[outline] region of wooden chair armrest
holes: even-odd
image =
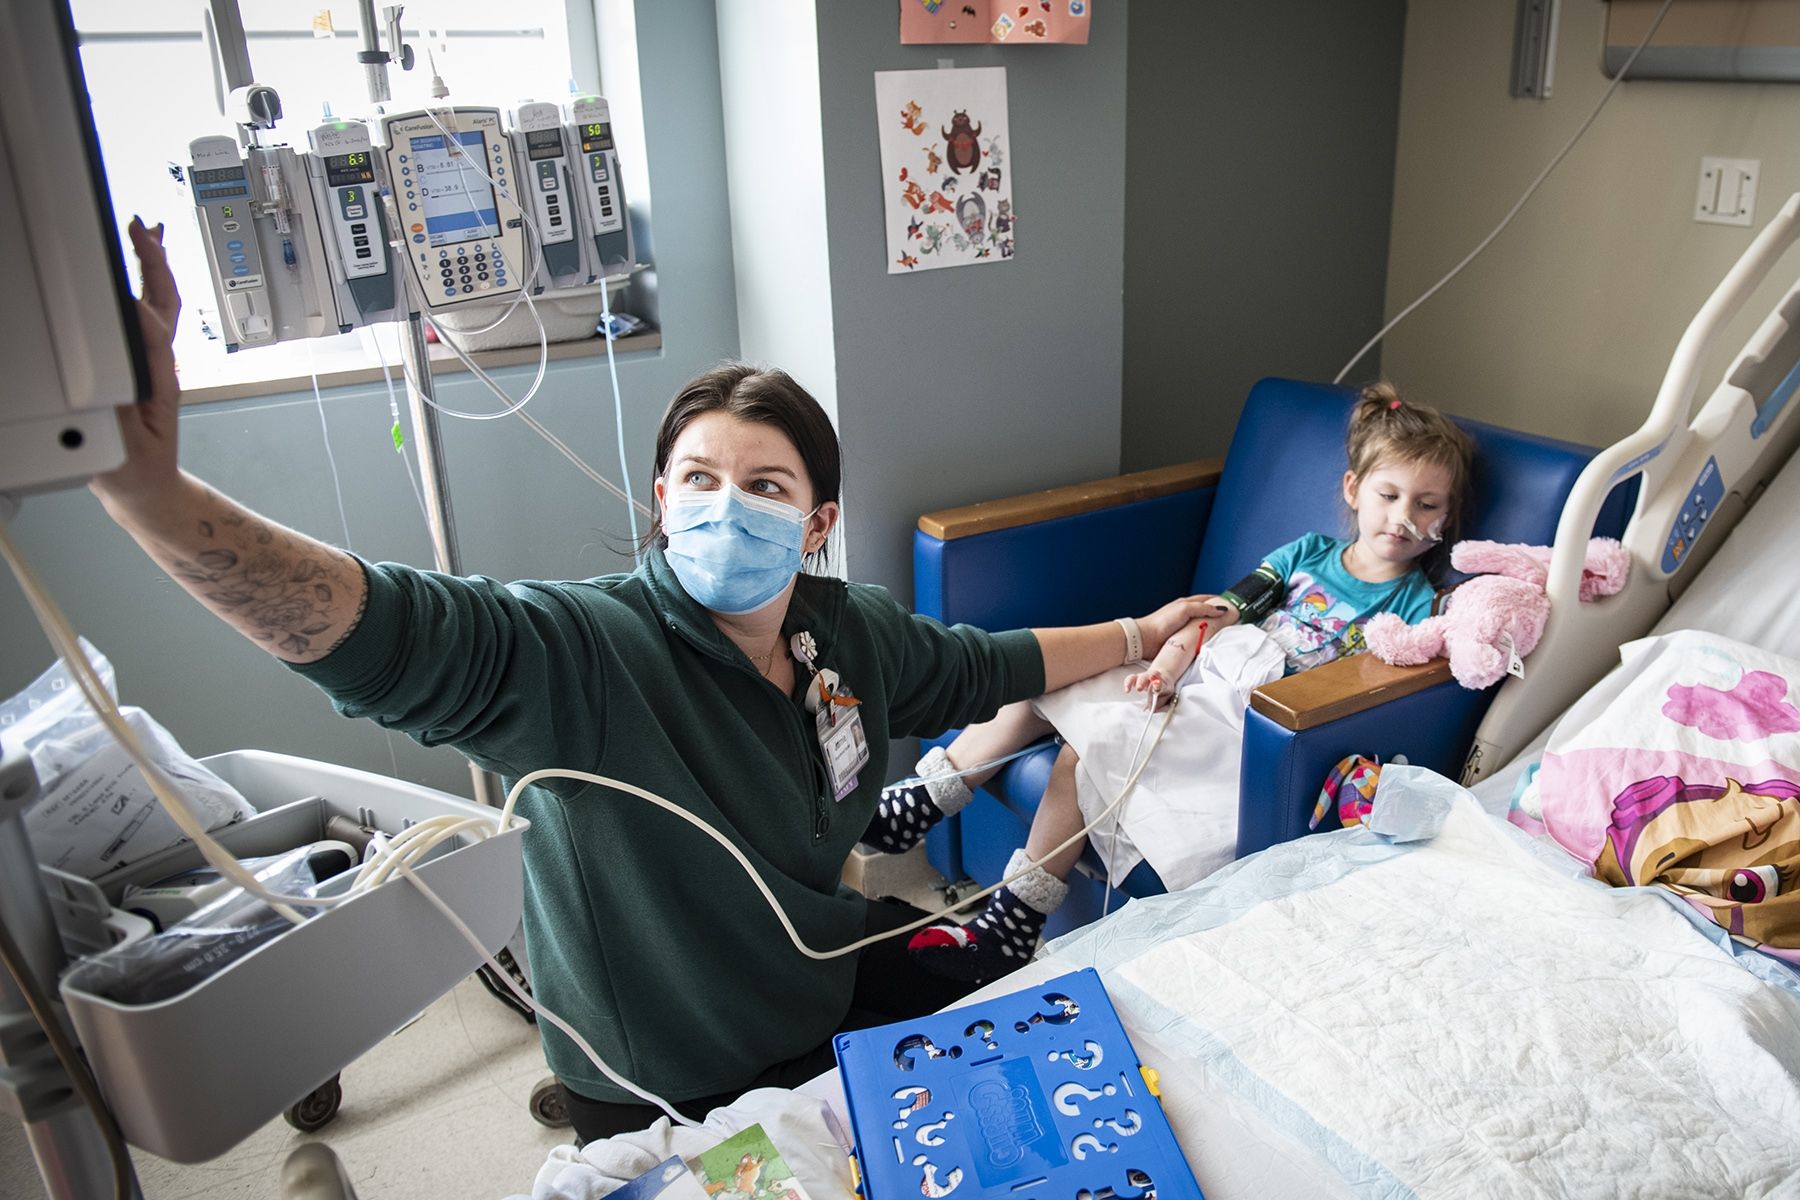
[[[1216,485],[1222,472],[1223,459],[1214,458],[1123,475],[929,513],[919,517],[918,528],[929,536],[944,541],[1069,516]]]
[[[1256,688],[1251,697],[1252,709],[1291,731],[1308,730],[1452,679],[1448,660],[1440,658],[1418,666],[1391,666],[1368,652],[1343,658]]]

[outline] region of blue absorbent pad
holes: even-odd
[[[833,1040],[852,1121],[865,1200],[998,1197],[1041,1200],[1202,1200],[1201,1192],[1096,971],[1086,968],[1011,994],[918,1019],[841,1034]]]

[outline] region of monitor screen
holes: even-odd
[[[500,228],[493,189],[481,172],[480,158],[485,152],[483,135],[480,131],[459,132],[452,144],[440,133],[409,139],[429,244],[436,247],[467,240],[499,236]]]

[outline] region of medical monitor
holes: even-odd
[[[0,493],[19,494],[78,484],[121,463],[123,452],[114,407],[139,401],[148,391],[148,374],[130,283],[117,231],[67,0],[12,0],[0,29],[0,259],[8,269],[0,300]]]

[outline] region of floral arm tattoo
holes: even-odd
[[[359,623],[368,598],[360,564],[351,555],[266,520],[208,488],[198,516],[190,512],[185,537],[158,537],[150,552],[177,582],[215,613],[276,656],[292,662],[313,662],[332,652]]]

